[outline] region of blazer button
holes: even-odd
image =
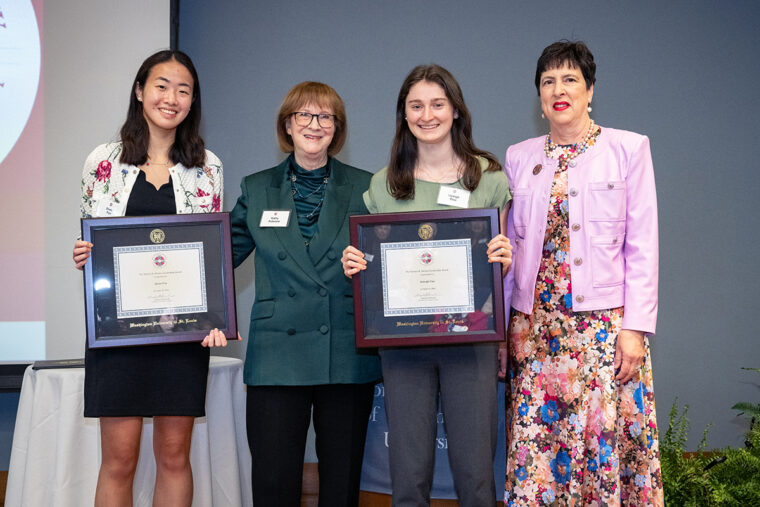
[[[576,296],[576,302],[581,303],[583,302],[585,298],[584,297],[583,295],[580,295]]]
[[[616,186],[612,183],[608,183],[608,189],[614,189],[615,187]]]
[[[576,160],[572,160],[569,162],[569,166],[572,167],[576,167],[577,163]]]
[[[290,335],[294,335],[296,334],[296,330],[294,328],[291,328],[287,329],[287,334]]]
[[[279,260],[284,260],[287,258],[287,254],[285,252],[281,251],[277,254]]]
[[[572,187],[569,191],[569,195],[573,197],[577,196],[578,192],[577,189],[573,188]]]
[[[296,295],[296,291],[292,288],[291,287],[288,291],[288,295],[291,297],[294,297]]]
[[[327,255],[328,259],[333,260],[335,260],[337,257],[335,253],[331,250],[327,253]]]
[[[328,292],[325,288],[321,288],[318,290],[318,294],[321,296],[327,296]]]
[[[533,175],[538,175],[542,169],[542,165],[541,164],[537,164],[533,169]]]
[[[323,324],[319,329],[322,334],[327,334],[327,333],[329,330],[328,326]]]
[[[583,263],[582,258],[579,257],[574,259],[574,264],[577,266],[579,266]]]
[[[571,227],[573,231],[577,231],[580,230],[581,227],[580,224],[577,223],[573,224],[572,227]]]

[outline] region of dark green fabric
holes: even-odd
[[[290,175],[296,177],[294,181],[288,183],[297,191],[293,194],[293,198],[298,217],[299,228],[307,246],[309,242],[318,231],[318,221],[325,189],[323,183],[329,172],[330,160],[327,165],[313,170],[307,170],[298,165],[292,153],[288,158],[289,162]]]
[[[368,213],[361,195],[368,187],[371,176],[368,172],[333,161],[331,173],[318,223],[318,233],[313,237],[307,250],[298,222],[290,184],[287,178],[289,163],[287,159],[276,167],[246,176],[241,185],[242,193],[231,213],[232,238],[234,265],[239,266],[255,248],[255,298],[252,309],[249,338],[244,367],[244,379],[247,385],[311,385],[335,383],[363,383],[378,380],[380,376],[379,360],[374,350],[357,350],[355,346],[352,287],[349,279],[343,274],[340,258],[343,250],[349,243],[348,215]],[[263,210],[291,210],[288,226],[284,228],[263,228],[259,226]]]

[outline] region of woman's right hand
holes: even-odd
[[[356,248],[349,245],[344,250],[341,258],[344,274],[350,278],[355,274],[362,270],[365,270],[367,266],[367,262],[364,258],[364,254]]]
[[[90,256],[90,254],[93,244],[82,240],[76,240],[73,251],[73,259],[75,263],[75,267],[80,270],[82,270],[87,261]]]
[[[223,332],[216,328],[210,331],[208,335],[201,341],[201,346],[206,347],[226,347],[228,343],[227,339]],[[238,331],[237,337],[237,341],[243,341],[240,334]]]

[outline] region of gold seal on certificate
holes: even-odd
[[[350,217],[351,244],[364,253],[368,268],[354,276],[354,315],[357,347],[421,345],[503,340],[505,327],[501,267],[498,263],[489,264],[487,255],[488,241],[499,232],[499,215],[496,209],[455,209],[443,211],[359,215]]]
[[[153,243],[158,244],[162,243],[165,239],[165,234],[163,230],[159,229],[155,229],[150,232],[150,239]]]
[[[428,223],[424,223],[419,226],[418,231],[418,235],[420,239],[424,240],[428,240],[432,238],[434,234],[434,230],[433,225]]]
[[[195,341],[201,341],[211,328],[219,328],[230,338],[236,337],[234,286],[232,271],[229,217],[228,213],[209,213],[144,217],[95,218],[82,220],[83,239],[96,245],[85,268],[85,291],[88,343],[89,348]]]

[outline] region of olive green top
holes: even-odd
[[[425,211],[449,209],[456,209],[450,206],[437,203],[440,186],[450,186],[464,189],[461,179],[453,183],[443,184],[415,179],[415,195],[413,199],[405,200],[398,200],[392,197],[388,190],[387,179],[387,166],[372,176],[369,188],[363,195],[363,199],[370,213],[381,213],[415,211]],[[485,171],[488,165],[487,160],[479,157],[482,173],[482,177],[476,189],[471,193],[468,204],[468,208],[491,208],[496,207],[502,210],[511,199],[508,181],[503,171]]]

